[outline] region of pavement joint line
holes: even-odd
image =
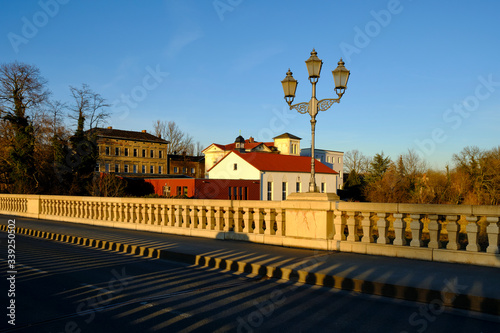
[[[442,300],[444,306],[459,309],[495,315],[500,315],[500,300],[482,296],[462,294],[458,294],[453,297],[443,297],[444,292],[437,290],[386,283],[312,272],[284,267],[270,266],[204,255],[197,255],[137,245],[127,244],[79,236],[68,235],[20,227],[16,227],[16,233],[45,239],[95,248],[137,255],[145,257],[175,261],[197,266],[213,268],[232,272],[253,274],[290,281],[360,293],[425,303],[429,303],[436,300]],[[0,225],[0,231],[8,231],[8,225]]]

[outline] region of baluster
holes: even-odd
[[[280,236],[284,236],[285,234],[285,212],[283,209],[279,208],[277,208],[275,212],[276,212],[275,218],[276,222],[277,229],[275,232],[276,235]]]
[[[191,223],[190,218],[190,214],[191,208],[189,205],[185,205],[184,207],[183,205],[182,219],[183,217],[183,225],[181,225],[185,228],[190,228]]]
[[[212,206],[208,206],[210,207],[207,207],[207,229],[210,230],[214,230],[215,228],[216,221],[215,220],[215,212],[213,207]]]
[[[169,220],[168,223],[169,226],[175,226],[175,225],[176,217],[175,219],[176,214],[176,210],[175,205],[170,205],[168,211]]]
[[[190,227],[191,229],[195,229],[198,228],[199,223],[198,218],[198,207],[196,206],[191,206],[190,217],[189,215],[190,221]]]
[[[466,219],[468,223],[466,226],[467,237],[468,241],[468,245],[466,246],[466,250],[469,251],[473,252],[477,252],[479,251],[479,247],[477,237],[479,229],[479,227],[477,223],[479,217],[475,216],[466,216]]]
[[[243,232],[243,213],[241,208],[235,208],[233,216],[234,224],[234,231],[237,232]]]
[[[160,204],[154,204],[155,216],[155,225],[162,225],[162,214],[161,209],[162,211],[162,205]]]
[[[263,210],[259,208],[258,208],[254,210],[254,219],[255,227],[253,232],[256,234],[262,234],[264,233],[263,226],[264,219],[263,214]]]
[[[244,224],[243,228],[243,232],[247,233],[251,233],[253,232],[252,228],[253,218],[253,212],[252,208],[244,208],[243,222]]]
[[[421,218],[420,214],[412,214],[410,216],[412,220],[411,224],[410,222],[410,227],[412,235],[412,239],[410,243],[410,246],[415,247],[422,247],[423,242],[422,241],[422,232],[423,224],[421,220],[419,219]]]
[[[155,220],[155,204],[148,204],[148,208],[149,212],[148,221],[149,224],[155,225],[157,224]]]
[[[216,209],[215,216],[215,224],[214,229],[218,231],[224,230],[223,229],[223,208],[219,206],[219,207],[213,209]]]
[[[275,233],[274,227],[275,215],[274,209],[266,208],[265,211],[265,222],[266,226],[265,233],[267,235],[274,235]]]
[[[438,215],[437,215],[432,214],[427,216],[430,221],[428,226],[429,232],[430,240],[428,244],[428,248],[435,248],[437,249],[442,247],[440,242],[439,240],[441,232],[441,225],[438,221]]]
[[[488,223],[486,230],[488,235],[488,241],[489,245],[486,250],[487,253],[493,253],[498,254],[499,252],[499,237],[500,229],[498,225],[499,218],[497,217],[488,217],[486,218]]]
[[[346,212],[347,216],[346,215],[347,218],[346,223],[348,228],[348,232],[347,241],[359,241],[359,237],[357,233],[356,222],[356,212],[354,211],[350,211]]]
[[[405,222],[403,219],[403,214],[399,213],[393,213],[394,220],[393,224],[395,231],[395,238],[393,242],[393,245],[397,245],[402,246],[406,245],[405,228],[406,230]]]
[[[122,222],[122,203],[120,202],[115,202],[114,206],[114,210],[113,215],[114,213],[114,221],[117,222]]]
[[[198,217],[198,222],[199,220],[197,227],[199,229],[206,229],[207,217],[207,211],[205,206],[199,206]]]
[[[390,242],[388,237],[389,220],[388,222],[387,215],[389,214],[383,213],[377,213],[377,217],[379,218],[377,221],[377,225],[379,236],[377,240],[377,244],[389,244]]]
[[[232,208],[230,207],[224,207],[224,219],[223,230],[227,232],[228,231],[234,230],[233,225],[233,217]]]
[[[334,212],[335,216],[334,219],[334,223],[335,231],[334,240],[343,241],[347,240],[344,231],[346,223],[346,219],[344,214],[342,211],[336,210]]]
[[[446,229],[448,233],[448,239],[449,241],[446,247],[446,249],[452,250],[456,250],[460,249],[460,245],[458,241],[458,234],[460,230],[460,226],[457,222],[461,219],[459,215],[448,215],[447,214],[446,219],[448,222],[446,226]]]
[[[374,239],[372,231],[372,221],[370,217],[370,213],[368,212],[362,213],[364,212],[359,212],[359,216],[361,219],[361,225],[363,229],[363,236],[361,240],[361,242],[366,243],[374,243]]]

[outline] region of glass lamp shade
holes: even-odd
[[[334,70],[332,72],[334,79],[335,85],[335,89],[343,91],[346,88],[350,73],[350,71],[345,68],[345,64],[341,58],[339,62],[338,63],[338,67]]]
[[[321,69],[323,61],[317,57],[317,53],[313,48],[313,50],[309,59],[305,61],[309,75],[309,78],[319,78],[320,76]]]
[[[289,69],[284,80],[281,81],[283,88],[285,98],[294,98],[298,82],[298,81],[294,79],[292,75],[293,74]]]

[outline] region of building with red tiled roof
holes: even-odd
[[[209,179],[234,179],[257,180],[260,182],[260,196],[261,200],[285,200],[290,193],[306,191],[309,187],[311,167],[311,158],[302,156],[276,154],[248,153],[244,153],[233,150],[226,155],[206,172]],[[329,192],[336,193],[337,185],[338,173],[322,163],[316,160],[315,167],[315,171],[316,183],[320,192]]]
[[[274,142],[256,142],[253,136],[245,140],[241,135],[237,137],[233,143],[223,145],[221,144],[213,143],[202,151],[205,155],[205,167],[207,171],[225,156],[232,151],[237,151],[243,153],[269,153],[287,155],[300,155],[300,138],[289,133],[285,133],[274,138],[273,137]]]

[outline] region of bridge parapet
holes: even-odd
[[[500,206],[442,205],[411,204],[359,203],[325,200],[289,200],[280,202],[266,201],[204,200],[181,199],[85,197],[38,195],[18,195],[0,194],[0,214],[28,217],[94,225],[210,238],[240,240],[273,245],[340,251],[428,260],[473,264],[500,267],[499,243],[500,225]]]

